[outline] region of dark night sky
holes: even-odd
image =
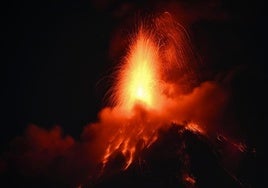
[[[100,107],[103,94],[102,86],[97,85],[97,81],[105,74],[105,67],[107,67],[107,53],[109,42],[110,32],[112,25],[107,15],[99,13],[92,7],[90,3],[85,1],[79,2],[64,1],[60,3],[51,3],[45,2],[43,3],[39,2],[23,2],[9,3],[4,20],[5,27],[4,28],[4,59],[2,59],[2,72],[3,79],[1,96],[2,124],[5,131],[1,131],[1,143],[22,132],[29,123],[37,124],[41,126],[48,127],[58,124],[75,136],[81,132],[81,127],[95,119],[96,114]]]
[[[103,104],[103,98],[108,87],[107,76],[113,67],[114,61],[110,55],[110,43],[113,36],[113,32],[138,10],[150,10],[149,6],[152,1],[148,3],[132,3],[128,1],[75,1],[65,0],[49,2],[45,1],[19,2],[9,1],[2,6],[1,36],[2,40],[1,71],[1,129],[0,133],[1,143],[1,150],[6,149],[7,145],[12,138],[22,134],[28,124],[36,124],[42,127],[51,127],[57,124],[61,126],[66,133],[78,138],[84,125],[95,120],[98,112]],[[195,19],[189,28],[193,38],[193,43],[205,63],[203,70],[211,69],[215,72],[226,71],[239,67],[246,67],[244,71],[235,78],[231,85],[234,91],[233,98],[234,114],[251,134],[254,140],[261,131],[266,118],[265,113],[261,108],[265,102],[265,90],[267,80],[265,38],[267,31],[265,27],[266,21],[262,5],[257,2],[233,1],[219,2],[219,9],[214,10],[216,15],[218,10],[224,12],[229,19],[212,18],[214,13],[213,9],[210,15]],[[193,6],[197,12],[202,12],[198,7],[203,7],[208,1],[197,1],[193,0],[188,2],[189,7]]]

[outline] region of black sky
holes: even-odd
[[[107,15],[98,13],[90,3],[85,1],[79,2],[64,1],[62,2],[43,2],[13,2],[8,3],[4,17],[4,33],[2,36],[4,39],[4,54],[2,69],[4,78],[2,86],[1,99],[3,115],[4,129],[6,131],[1,131],[1,143],[22,132],[29,123],[33,123],[46,127],[50,127],[56,124],[63,126],[66,131],[78,135],[81,130],[82,126],[91,121],[95,118],[97,112],[100,108],[103,92],[101,86],[97,86],[97,82],[105,73],[105,67],[107,67],[107,53],[111,27],[111,23]]]
[[[98,112],[103,105],[103,99],[108,87],[108,76],[114,65],[115,59],[111,59],[110,48],[112,39],[116,30],[120,27],[138,11],[150,11],[154,1],[143,2],[119,1],[75,1],[65,0],[63,1],[33,1],[29,2],[17,1],[8,1],[2,5],[1,36],[2,40],[1,71],[1,151],[6,149],[11,139],[22,134],[28,124],[36,124],[42,127],[51,127],[55,125],[60,125],[66,133],[77,138],[86,124],[95,120]],[[200,71],[209,72],[203,79],[215,79],[219,73],[240,69],[234,77],[230,85],[233,91],[231,110],[234,116],[245,128],[246,132],[250,132],[249,136],[255,143],[257,135],[261,133],[262,127],[267,118],[263,109],[266,97],[265,90],[267,78],[266,51],[266,19],[263,9],[263,5],[254,1],[193,1],[177,1],[186,7],[184,18],[192,21],[188,26],[192,37],[192,41],[204,64]],[[205,16],[201,9],[208,6],[217,7]],[[192,12],[187,18],[187,10]]]

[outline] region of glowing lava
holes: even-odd
[[[146,107],[152,108],[156,106],[157,95],[160,93],[159,68],[158,47],[154,41],[152,35],[146,32],[141,28],[134,41],[130,46],[129,51],[124,63],[120,68],[118,77],[118,81],[116,85],[116,105],[126,110],[130,110],[138,103],[143,105]]]
[[[140,144],[140,150],[150,146],[157,138],[156,134],[158,129],[159,123],[155,122],[150,122],[151,120],[147,116],[148,110],[156,109],[159,108],[159,104],[161,93],[161,84],[159,70],[160,59],[159,56],[159,49],[154,40],[153,32],[149,32],[141,27],[137,34],[132,38],[132,42],[130,45],[128,53],[124,61],[119,70],[115,88],[115,94],[114,94],[116,114],[122,118],[121,123],[117,128],[111,140],[106,148],[102,162],[104,169],[112,154],[119,151],[125,158],[124,169],[127,169],[133,161],[137,150],[137,145]],[[138,106],[138,110],[133,108]],[[128,120],[123,120],[125,118]]]

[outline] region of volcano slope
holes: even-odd
[[[223,159],[230,149],[236,149],[219,135],[213,139],[197,131],[187,129],[186,125],[171,124],[168,129],[164,129],[160,130],[158,140],[149,147],[141,151],[130,166],[125,171],[123,168],[125,161],[124,155],[119,151],[114,153],[110,158],[102,174],[93,180],[87,183],[84,187],[92,187],[96,188],[111,187],[170,187],[199,188],[216,187],[220,188],[233,187],[251,187],[252,183],[250,179],[246,179],[249,169],[239,169],[234,173],[228,170]],[[241,153],[238,155],[243,155],[243,159],[247,158],[247,164],[254,162],[254,157],[249,153]],[[137,144],[137,149],[142,145],[142,141]],[[243,161],[236,161],[239,163]]]

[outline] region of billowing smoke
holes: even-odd
[[[93,166],[95,164],[94,159],[94,153],[90,147],[90,144],[86,142],[81,143],[77,142],[70,136],[64,135],[60,127],[57,126],[49,130],[44,129],[34,125],[30,125],[26,130],[24,135],[13,140],[11,144],[10,151],[4,154],[3,158],[7,159],[4,164],[6,165],[5,173],[7,178],[16,179],[30,185],[41,184],[40,187],[47,187],[51,185],[62,187],[72,187],[77,186],[77,183],[85,181],[92,172]],[[9,180],[7,183],[16,185],[17,182],[13,182]]]
[[[202,134],[215,131],[223,116],[225,107],[228,101],[229,93],[224,86],[213,80],[203,81],[199,79],[198,69],[200,62],[191,45],[190,39],[185,28],[169,12],[164,12],[143,23],[142,30],[148,30],[144,33],[131,35],[130,47],[126,57],[118,67],[115,88],[110,90],[116,94],[112,98],[112,106],[103,108],[99,113],[98,121],[85,126],[79,141],[75,141],[71,136],[65,135],[59,126],[47,130],[34,125],[30,125],[23,136],[17,138],[12,141],[10,151],[3,154],[4,161],[0,159],[0,174],[3,170],[7,175],[13,176],[12,171],[16,171],[18,176],[27,181],[41,181],[45,184],[51,184],[66,187],[75,187],[100,175],[105,171],[108,161],[116,153],[120,152],[123,156],[120,169],[124,170],[128,168],[138,155],[140,151],[151,146],[158,138],[158,130],[167,128],[173,123],[187,126],[187,122],[195,123]],[[150,73],[153,67],[157,66],[153,76],[139,80],[147,85],[141,86],[135,81],[128,83],[128,78],[134,75],[124,69],[133,69],[136,64],[131,61],[142,61],[139,56],[143,56],[144,51],[139,52],[138,59],[131,50],[137,48],[135,41],[142,34],[141,44],[151,45],[148,51],[153,50],[152,54],[147,52],[145,62],[152,60],[158,62],[151,62],[140,77]],[[134,96],[129,97],[128,93],[122,93],[129,83],[131,87],[130,91]],[[147,94],[147,87],[151,84],[155,85],[150,90],[154,98]],[[130,66],[126,65],[124,61],[130,61]],[[145,80],[153,78],[153,82]],[[127,104],[127,108],[121,107]]]

